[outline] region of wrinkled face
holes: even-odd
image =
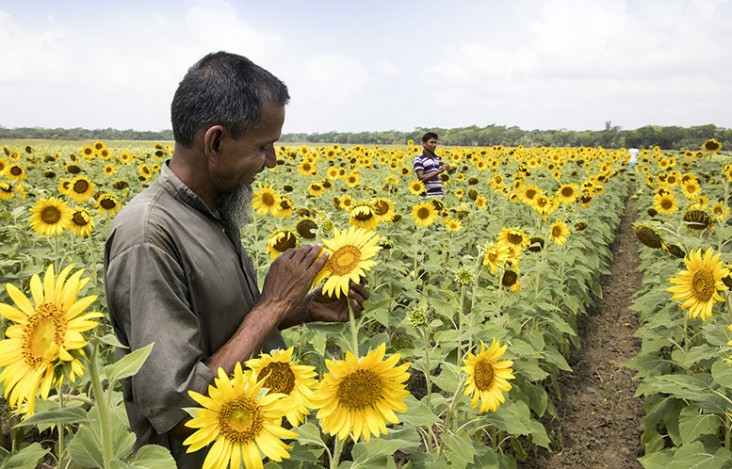
[[[436,149],[437,145],[437,139],[433,138],[431,138],[422,144],[424,149],[425,150],[429,153],[433,153]]]
[[[285,115],[284,107],[267,101],[263,106],[261,118],[259,124],[255,127],[247,130],[238,140],[234,139],[227,133],[221,140],[222,151],[213,170],[216,183],[218,195],[236,191],[240,185],[250,187],[254,182],[258,173],[266,167],[272,168],[276,166],[276,156],[274,144],[280,137]]]

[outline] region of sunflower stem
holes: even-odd
[[[358,328],[352,306],[350,301],[346,295],[346,301],[348,306],[349,314],[349,321],[351,333],[351,346],[352,352],[357,359],[359,358],[358,335]]]
[[[112,435],[110,423],[109,408],[107,400],[103,389],[99,366],[98,348],[98,344],[95,343],[91,348],[89,364],[89,375],[93,390],[99,415],[100,424],[102,432],[101,445],[102,455],[105,469],[109,468],[112,458],[113,453],[112,442]]]
[[[429,341],[427,333],[423,327],[419,328],[424,341],[425,359],[426,372],[425,374],[426,389],[426,393],[427,405],[430,410],[433,410],[431,400],[432,386],[431,375],[430,360],[431,350]]]
[[[460,292],[458,314],[459,314],[458,323],[458,335],[456,359],[456,366],[460,367],[460,363],[463,352],[463,348],[462,346],[464,341],[463,336],[464,327],[463,327],[465,312],[465,300],[466,286],[462,284]]]
[[[58,435],[57,458],[57,467],[60,469],[63,467],[63,459],[65,451],[65,424],[58,424]],[[59,410],[64,408],[63,388],[61,384],[59,384],[56,389],[59,403]]]
[[[329,464],[330,469],[336,469],[338,466],[344,445],[344,440],[341,440],[337,435],[335,438],[334,452],[330,461],[330,466]]]

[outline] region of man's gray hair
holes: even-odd
[[[176,90],[171,107],[171,115],[174,138],[177,143],[189,148],[192,147],[194,136],[199,129],[213,125],[221,125],[230,131],[234,139],[240,138],[246,130],[253,127],[259,123],[263,104],[269,101],[281,106],[287,105],[290,98],[287,87],[283,82],[266,70],[260,67],[245,57],[225,52],[216,52],[205,56],[190,68]]]

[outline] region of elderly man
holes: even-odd
[[[349,300],[357,315],[369,293],[362,285],[351,285],[349,297],[339,301],[323,296],[319,289],[308,294],[314,278],[326,261],[318,244],[284,252],[272,264],[260,292],[255,271],[241,243],[239,228],[246,220],[251,198],[250,187],[261,170],[276,167],[274,144],[280,137],[289,95],[286,85],[274,76],[242,56],[220,52],[205,56],[187,71],[174,96],[171,109],[175,146],[172,158],[163,167],[158,180],[137,196],[117,216],[108,235],[105,253],[105,286],[110,319],[120,341],[129,348],[119,352],[128,353],[154,342],[153,350],[138,374],[124,382],[123,394],[131,426],[137,436],[137,447],[151,442],[169,448],[180,468],[201,467],[206,451],[186,455],[181,441],[191,432],[184,424],[188,417],[182,408],[197,406],[188,394],[189,389],[205,395],[218,367],[231,374],[236,364],[260,352],[286,346],[278,330],[309,321],[347,321]]]

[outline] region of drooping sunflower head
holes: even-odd
[[[529,240],[529,246],[527,247],[528,251],[533,252],[538,252],[542,251],[545,245],[545,239],[540,236],[532,236]]]
[[[713,220],[706,211],[702,210],[691,209],[686,211],[683,218],[683,223],[688,229],[696,231],[703,231],[713,227]]]
[[[352,226],[369,230],[374,230],[379,222],[379,218],[376,213],[372,204],[368,202],[360,202],[353,205],[349,212],[349,224]]]
[[[638,240],[644,245],[653,249],[659,249],[663,246],[663,241],[661,236],[655,229],[650,226],[646,224],[638,224],[633,226],[634,232]]]
[[[664,250],[675,257],[679,259],[684,259],[686,256],[686,251],[682,245],[676,243],[666,244],[664,242],[663,246]]]
[[[296,230],[301,237],[307,239],[315,239],[318,229],[318,225],[316,221],[310,217],[307,216],[300,219],[296,225]]]
[[[296,236],[292,231],[284,229],[278,229],[270,237],[268,242],[267,251],[272,260],[276,259],[280,254],[288,250],[297,248],[299,243]]]

